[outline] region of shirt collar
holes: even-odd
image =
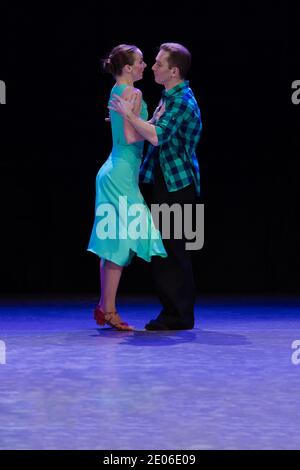
[[[168,91],[164,89],[162,93],[162,98],[164,99],[168,99],[189,87],[189,81],[187,80],[183,80],[185,81],[181,82],[174,87],[169,90]]]

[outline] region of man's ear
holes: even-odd
[[[173,78],[179,78],[180,74],[179,72],[179,68],[177,67],[172,67],[172,74]]]

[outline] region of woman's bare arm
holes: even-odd
[[[127,87],[124,91],[121,96],[127,101],[133,100],[133,108],[132,110],[135,115],[139,117],[142,103],[142,95],[141,91],[132,87]],[[127,119],[124,119],[124,132],[127,144],[130,144],[145,140],[134,128]]]

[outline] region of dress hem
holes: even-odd
[[[147,258],[141,255],[136,251],[132,249],[129,250],[132,252],[133,252],[133,256],[131,257],[129,262],[126,264],[120,264],[113,260],[112,257],[113,256],[105,255],[106,254],[101,255],[97,252],[91,248],[87,248],[87,251],[89,251],[95,254],[100,258],[102,258],[110,261],[120,266],[126,267],[126,266],[130,265],[131,261],[134,256],[135,255],[140,258],[147,262],[151,262],[151,258],[154,256],[159,256],[165,258],[169,255],[168,254],[163,252],[150,255],[150,257],[147,257]]]

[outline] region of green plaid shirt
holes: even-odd
[[[172,192],[183,188],[194,182],[196,189],[197,195],[200,195],[200,170],[195,151],[200,138],[202,127],[201,116],[199,108],[188,81],[184,81],[168,91],[164,90],[162,95],[162,99],[165,104],[165,112],[155,125],[158,139],[158,147],[150,145],[140,170],[140,177],[142,182],[147,183],[154,182],[154,176],[155,157],[158,153],[160,165],[164,176],[168,191]],[[156,148],[160,151],[156,152]]]

